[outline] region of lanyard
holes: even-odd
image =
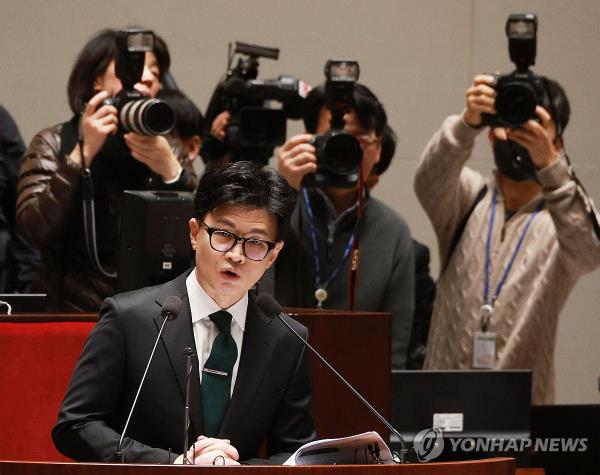
[[[484,305],[489,305],[490,277],[491,251],[490,251],[497,201],[497,190],[494,190],[492,201],[492,209],[490,215],[486,242],[485,259],[483,301]],[[493,307],[501,291],[511,269],[527,232],[533,220],[542,208],[542,203],[530,216],[523,229],[508,263],[503,272],[491,300],[491,306]]]
[[[302,187],[303,200],[308,213],[310,231],[312,244],[315,270],[315,287],[317,290],[321,289],[326,290],[331,283],[340,271],[347,260],[354,243],[356,231],[356,226],[345,248],[342,256],[338,264],[328,278],[323,283],[321,277],[320,262],[318,249],[316,229],[313,211],[308,195],[307,189]],[[319,305],[320,307],[323,301],[319,301]],[[357,218],[357,223],[360,221]]]

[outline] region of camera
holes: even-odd
[[[534,74],[529,68],[535,64],[538,20],[536,15],[532,13],[512,14],[508,17],[505,30],[508,38],[510,59],[516,65],[516,70],[509,74],[501,75],[495,75],[494,89],[498,92],[495,101],[496,115],[484,114],[483,119],[485,124],[492,126],[518,128],[531,119],[538,119],[535,110],[536,106],[541,103],[546,94],[546,90],[541,77]]]
[[[354,100],[354,86],[359,76],[359,62],[348,60],[328,60],[323,71],[326,77],[325,92],[325,100],[326,106],[331,113],[330,128],[325,134],[315,136],[311,142],[316,147],[317,165],[317,170],[312,177],[317,186],[354,187],[357,183],[363,155],[362,149],[357,139],[344,130],[345,123],[343,115],[353,110]]]
[[[266,164],[273,153],[274,148],[284,143],[287,131],[286,119],[301,119],[303,101],[310,88],[305,82],[283,74],[276,79],[258,80],[259,58],[278,59],[280,49],[239,42],[229,43],[227,72],[217,86],[211,98],[206,114],[207,129],[201,153],[205,161],[218,158],[230,152],[233,161],[248,160]],[[210,127],[216,116],[224,110],[230,111],[231,115],[224,144],[210,135]],[[237,64],[233,66],[235,55],[239,55]],[[274,107],[273,101],[279,103],[281,107]]]
[[[129,29],[116,32],[117,55],[115,61],[115,73],[123,86],[122,90],[115,96],[104,101],[102,105],[111,105],[116,106],[120,133],[133,132],[145,135],[165,135],[171,131],[175,122],[175,116],[173,110],[166,102],[156,99],[145,97],[133,87],[142,79],[145,62],[145,54],[154,50],[154,32],[147,30]]]

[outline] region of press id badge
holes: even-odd
[[[488,332],[476,331],[474,335],[473,356],[473,368],[478,369],[493,369],[495,364],[496,336],[495,332]]]

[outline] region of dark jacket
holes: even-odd
[[[360,257],[356,289],[355,310],[391,312],[391,364],[393,369],[400,369],[405,367],[413,317],[415,272],[412,240],[408,226],[403,218],[376,198],[366,197],[363,222],[358,234],[360,245]],[[284,236],[285,245],[277,260],[276,267],[275,290],[276,299],[285,307],[315,307],[315,264],[308,213],[300,198],[291,219],[290,231]],[[310,198],[315,218],[315,226],[322,281],[331,275],[340,262],[345,249],[355,228],[356,212],[353,208],[339,216],[335,226],[330,226],[328,218],[329,213],[324,196],[317,191],[311,191]],[[327,289],[329,295],[323,306],[330,309],[349,309],[349,280],[350,258],[348,258]]]
[[[39,262],[39,254],[36,249],[29,244],[17,229],[15,219],[15,211],[18,174],[21,160],[25,151],[25,146],[15,122],[7,110],[0,105],[0,293],[27,292],[34,272]]]
[[[161,342],[158,346],[123,445],[125,461],[152,463],[169,463],[168,448],[176,455],[183,453],[182,440],[186,362],[183,349],[187,347],[195,348],[190,308],[186,285],[187,273],[165,284],[118,295],[105,301],[100,312],[100,319],[86,343],[73,375],[52,434],[57,448],[64,454],[79,461],[112,461],[130,407],[162,322],[160,303],[168,296],[177,294],[183,301],[183,308],[176,319],[165,324]],[[303,444],[314,438],[314,427],[310,409],[311,392],[308,372],[306,347],[278,320],[267,317],[257,307],[254,296],[250,294],[238,374],[230,403],[217,437],[229,439],[239,453],[241,461],[256,457],[265,438],[267,454],[280,463]],[[191,382],[191,418],[190,441],[194,441],[203,431],[202,400],[197,358],[193,358]],[[307,338],[307,329],[287,316],[290,326]]]
[[[67,157],[75,145],[74,120],[43,130],[35,136],[26,152],[20,169],[16,213],[17,221],[25,236],[41,250],[42,261],[33,284],[33,289],[48,293],[49,310],[97,311],[105,297],[115,293],[116,279],[106,277],[91,264],[86,249],[84,233],[81,188],[81,166]],[[94,188],[97,246],[101,264],[110,272],[115,272],[116,266],[122,192],[126,189],[164,189],[193,191],[196,184],[195,174],[185,161],[184,170],[179,181],[171,185],[166,185],[144,165],[129,156],[121,159],[113,159],[102,152],[93,160],[91,169]],[[66,137],[73,144],[61,144],[62,137]]]

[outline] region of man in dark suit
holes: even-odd
[[[63,454],[80,461],[114,461],[119,438],[161,324],[161,304],[167,296],[179,296],[184,303],[177,318],[166,323],[123,444],[124,460],[130,462],[167,463],[186,450],[182,438],[186,368],[185,348],[193,348],[197,355],[192,358],[190,439],[196,443],[187,451],[187,458],[201,464],[233,464],[256,457],[264,440],[270,461],[281,462],[301,445],[314,438],[314,426],[310,411],[311,396],[305,348],[281,323],[263,314],[248,291],[274,262],[284,243],[278,239],[295,205],[296,194],[276,171],[247,162],[238,162],[203,176],[195,196],[195,217],[189,221],[191,243],[196,252],[196,268],[165,284],[122,294],[106,299],[100,311],[100,320],[90,335],[73,375],[52,434],[56,446]],[[290,318],[289,323],[306,337],[307,329]]]

